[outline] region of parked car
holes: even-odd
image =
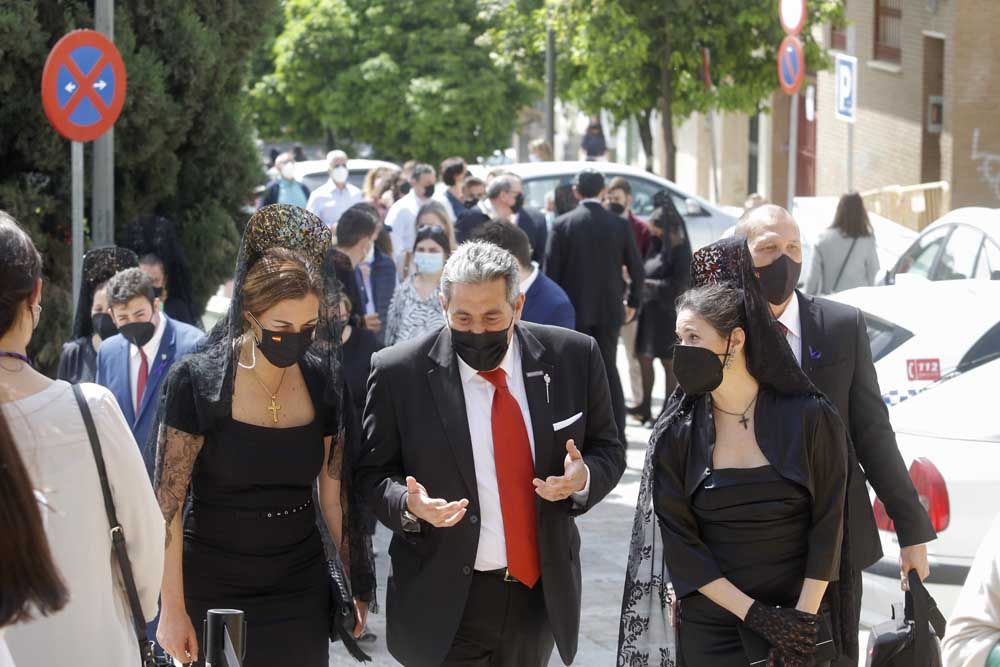
[[[864,313],[880,387],[885,403],[892,405],[907,400],[950,372],[967,368],[992,354],[1000,353],[1000,282],[985,281],[935,282],[905,281],[894,285],[856,288],[833,295],[829,298],[857,307]]]
[[[647,217],[654,211],[653,196],[664,189],[669,191],[678,210],[685,218],[693,249],[697,249],[720,238],[723,233],[737,223],[737,218],[718,207],[701,198],[684,192],[674,183],[641,169],[622,164],[606,162],[566,162],[531,162],[506,165],[506,169],[522,177],[526,204],[544,210],[547,196],[559,185],[571,183],[575,175],[584,169],[590,168],[602,171],[608,180],[618,176],[626,177],[632,188],[633,201],[632,210],[641,217]]]
[[[1000,280],[1000,208],[965,207],[953,210],[926,228],[885,276],[885,284],[891,284],[908,280],[939,281],[966,279]]]
[[[311,192],[329,180],[329,166],[326,160],[309,160],[295,163],[295,174],[297,179],[302,181]],[[361,188],[368,171],[380,167],[386,167],[399,170],[399,166],[393,163],[379,160],[359,159],[349,159],[348,164],[349,176],[347,181],[351,184]]]
[[[996,408],[995,390],[1000,384],[1000,360],[993,360],[946,376],[918,396],[890,409],[890,416],[902,456],[938,536],[927,548],[932,572],[925,584],[946,618],[950,615],[984,534],[991,524],[1000,504],[1000,415]],[[899,548],[892,525],[881,502],[872,494],[876,518],[885,556],[863,573],[862,622],[870,625],[887,619],[891,603],[902,603],[898,560]]]

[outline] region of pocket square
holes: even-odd
[[[567,427],[573,424],[579,420],[583,416],[583,412],[579,412],[571,417],[553,424],[553,430],[558,431]]]

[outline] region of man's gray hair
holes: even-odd
[[[338,159],[349,160],[348,155],[342,150],[337,149],[331,151],[327,153],[326,159],[328,164],[332,166],[333,162]]]
[[[446,304],[450,303],[452,287],[457,284],[482,284],[502,278],[506,281],[507,301],[513,308],[520,294],[520,278],[518,262],[510,252],[494,244],[483,241],[470,241],[460,245],[447,261],[443,270],[441,280],[441,288]]]
[[[735,235],[739,237],[751,240],[757,230],[757,225],[763,221],[769,222],[786,216],[794,221],[788,210],[780,206],[772,204],[764,204],[745,211],[739,219],[736,226]]]
[[[415,182],[419,181],[420,177],[426,174],[430,174],[436,178],[436,174],[435,170],[431,165],[424,163],[419,163],[414,166],[411,177],[411,179]]]
[[[506,173],[492,180],[487,187],[486,191],[486,195],[489,199],[494,200],[504,193],[510,192],[520,180],[516,175]]]

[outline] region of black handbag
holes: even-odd
[[[126,541],[123,529],[117,517],[114,501],[109,485],[105,463],[100,442],[90,409],[79,385],[73,385],[72,389],[83,419],[95,461],[101,485],[106,513],[110,527],[113,553],[118,563],[123,585],[127,596],[135,634],[139,649],[142,667],[156,667],[165,663],[158,662],[154,652],[154,643],[146,639],[146,624],[142,610],[126,545]]]
[[[330,602],[330,624],[329,637],[331,642],[342,641],[345,647],[352,657],[359,662],[368,662],[372,659],[359,646],[353,635],[357,617],[357,608],[351,594],[346,574],[340,560],[328,560],[327,564],[331,597]]]
[[[946,621],[914,569],[908,573],[909,591],[906,592],[904,618],[892,620],[878,625],[872,629],[869,640],[866,667],[942,667],[942,657],[940,639],[944,637]]]

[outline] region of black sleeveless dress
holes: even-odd
[[[203,623],[210,608],[243,609],[247,623],[245,667],[293,664],[302,667],[329,667],[329,598],[324,549],[317,526],[312,487],[324,464],[324,425],[318,417],[313,423],[300,427],[277,429],[260,427],[228,419],[207,434],[193,471],[191,482],[191,506],[184,523],[183,573],[186,608],[198,635],[202,658],[205,649]]]

